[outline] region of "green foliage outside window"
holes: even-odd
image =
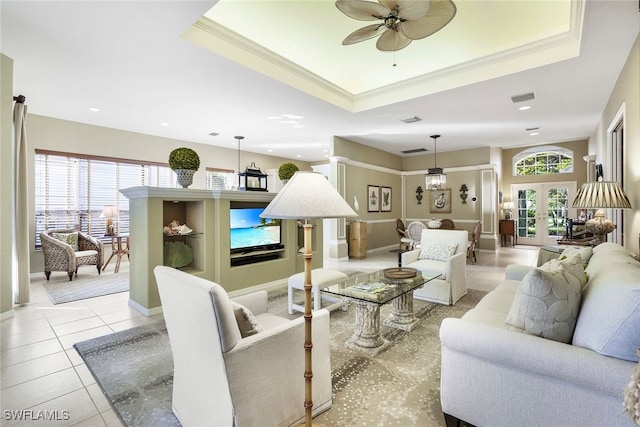
[[[515,164],[515,169],[516,175],[524,176],[533,175],[541,175],[573,172],[573,158],[565,154],[553,151],[542,151],[529,154],[519,160]]]

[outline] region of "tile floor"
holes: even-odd
[[[122,426],[121,422],[80,357],[72,347],[74,343],[147,323],[156,321],[158,317],[145,317],[128,306],[128,292],[57,305],[51,303],[42,285],[45,281],[44,276],[35,274],[31,284],[32,302],[26,306],[14,308],[14,317],[0,322],[1,339],[0,344],[0,423],[4,426],[27,425],[68,426]],[[467,264],[467,282],[470,288],[489,291],[502,281],[506,265],[514,263],[536,265],[538,248],[519,246],[500,248],[496,253],[479,251],[477,264]],[[325,261],[325,268],[365,271],[397,266],[397,254],[380,251],[368,255],[364,260]],[[22,415],[32,418],[26,421],[12,420],[12,410],[27,409]],[[51,280],[65,280],[65,273],[53,273]],[[82,269],[81,274],[98,274],[88,269]],[[121,272],[128,271],[128,263],[121,264]],[[104,274],[112,274],[114,269],[111,265]],[[46,416],[55,418],[45,422],[41,420]]]

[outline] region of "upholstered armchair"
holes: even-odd
[[[174,361],[172,408],[183,426],[215,425],[223,427],[290,426],[303,421],[305,413],[304,402],[304,317],[288,320],[267,312],[267,294],[264,290],[230,299],[223,287],[215,283],[166,266],[157,266],[154,270]],[[325,309],[313,311],[313,415],[331,408],[332,403],[331,372],[329,345],[329,312]]]
[[[52,271],[62,271],[67,272],[70,282],[80,266],[89,265],[95,265],[100,275],[103,263],[103,244],[95,238],[73,229],[51,229],[45,231],[40,234],[41,241],[44,258],[44,272],[48,281]]]
[[[407,252],[401,254],[402,266],[415,268],[426,274],[441,273],[440,277],[427,283],[422,288],[414,290],[414,298],[447,305],[453,305],[463,296],[467,293],[465,273],[468,235],[467,230],[456,230],[424,229],[421,236],[420,249]]]

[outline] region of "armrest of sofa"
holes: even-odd
[[[246,307],[255,315],[261,314],[267,312],[268,294],[266,290],[263,290],[251,293],[232,298],[231,300]]]
[[[445,318],[441,324],[440,335],[442,350],[443,366],[447,363],[445,359],[448,351],[466,354],[476,359],[481,359],[502,368],[506,371],[512,370],[529,372],[532,376],[545,377],[553,381],[560,381],[603,393],[612,396],[619,396],[628,380],[634,363],[600,355],[596,352],[579,347],[509,330],[454,318]],[[465,369],[474,370],[475,366],[465,366]],[[443,368],[443,385],[446,380]]]
[[[535,267],[530,266],[511,264],[506,267],[505,274],[505,280],[514,280],[521,281],[524,277],[530,270]]]
[[[406,266],[409,264],[418,260],[420,252],[420,248],[416,250],[408,251],[401,254],[401,264],[402,266]]]

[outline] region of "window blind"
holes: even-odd
[[[115,205],[119,212],[119,218],[113,220],[120,233],[129,233],[129,200],[120,193],[119,189],[140,186],[177,187],[175,175],[168,166],[156,163],[122,159],[115,159],[36,150],[35,159],[35,248],[41,247],[40,233],[45,230],[55,228],[74,228],[103,241],[110,240],[105,235],[107,218],[100,218],[104,205]]]

